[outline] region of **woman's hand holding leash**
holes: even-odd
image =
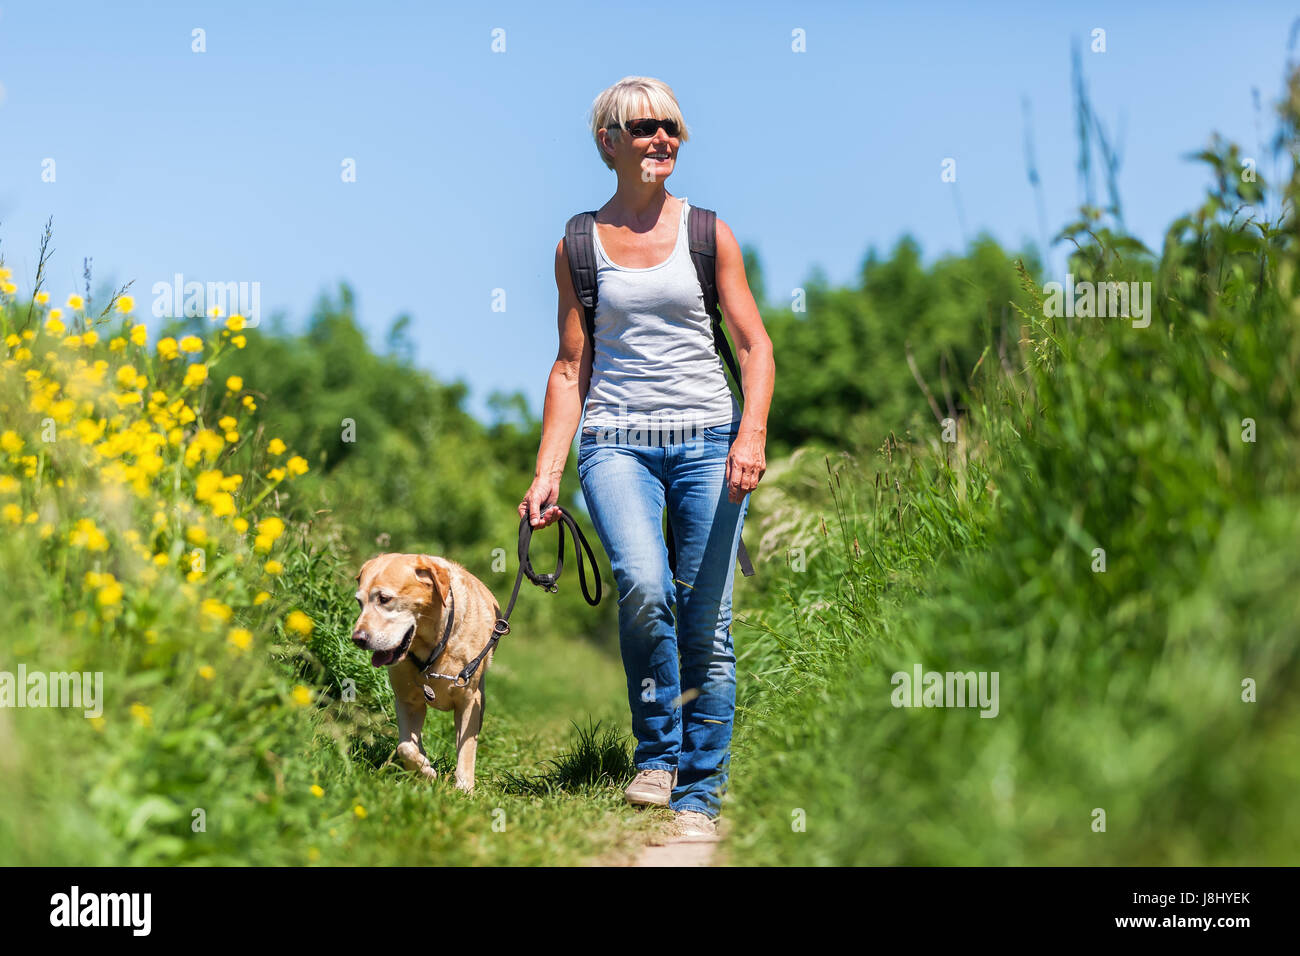
[[[518,508],[518,512],[521,518],[529,518],[530,525],[535,529],[544,528],[559,520],[560,512],[557,506],[559,494],[560,482],[559,477],[536,477]]]

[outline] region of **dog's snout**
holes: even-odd
[[[352,633],[351,638],[354,643],[359,647],[363,647],[367,645],[369,641],[369,635],[364,629],[358,628]]]

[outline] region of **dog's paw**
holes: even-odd
[[[455,788],[460,791],[464,792],[468,795],[473,793],[474,788],[474,784],[473,780],[466,780],[458,774],[455,780]]]
[[[437,772],[425,756],[413,742],[404,741],[397,748],[397,757],[406,769],[412,772],[417,773],[429,780],[437,779]]]

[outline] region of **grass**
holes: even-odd
[[[0,368],[3,466],[0,476],[0,564],[8,597],[0,605],[0,671],[102,673],[102,713],[87,720],[82,707],[0,707],[0,765],[7,783],[0,808],[0,862],[43,865],[577,863],[626,857],[657,822],[622,805],[620,789],[631,775],[628,742],[612,728],[626,722],[622,665],[606,648],[532,623],[537,609],[517,616],[491,667],[475,794],[467,797],[450,786],[454,750],[450,717],[435,711],[426,724],[425,743],[444,778],[425,784],[392,763],[394,713],[388,681],[349,641],[356,564],[341,548],[342,530],[325,515],[300,523],[275,510],[308,465],[262,433],[252,384],[217,376],[222,356],[243,345],[237,317],[220,324],[208,338],[150,343],[127,297],[113,314],[87,315],[74,297],[64,309],[6,298],[0,305],[7,355]],[[590,715],[587,727],[570,727],[578,714]]]
[[[878,450],[805,447],[771,464],[753,512],[763,573],[737,582],[735,622],[739,685],[725,861],[742,864],[1289,864],[1300,856],[1300,647],[1297,643],[1300,512],[1300,251],[1294,214],[1300,178],[1279,186],[1281,219],[1260,219],[1266,185],[1240,180],[1235,146],[1205,152],[1216,184],[1201,206],[1172,224],[1159,254],[1149,253],[1097,209],[1066,229],[1077,281],[1150,281],[1157,314],[1144,330],[1122,320],[1048,317],[1039,278],[1020,269],[1019,321],[994,330],[967,381],[953,443],[935,430],[888,435]],[[234,316],[205,339],[150,342],[125,296],[94,316],[78,300],[17,302],[8,274],[0,274],[0,480],[1,670],[102,672],[103,714],[87,720],[78,708],[0,707],[0,862],[55,865],[400,864],[567,864],[624,861],[667,816],[626,808],[618,791],[631,775],[624,674],[611,643],[592,645],[540,594],[526,595],[492,667],[475,794],[453,791],[451,719],[434,712],[424,738],[441,779],[426,784],[393,764],[394,720],[388,682],[349,641],[355,556],[340,518],[290,513],[307,461],[265,434],[254,384],[216,373],[244,341]],[[893,675],[922,670],[998,673],[998,715],[986,720],[973,708],[895,707]],[[1296,142],[1300,73],[1292,77],[1280,142]]]
[[[1287,216],[1280,222],[1251,221],[1239,211],[1261,194],[1229,173],[1196,212],[1173,224],[1161,256],[1145,256],[1094,216],[1067,232],[1081,240],[1070,268],[1080,280],[1153,281],[1158,315],[1146,330],[1112,319],[1050,320],[1039,303],[1022,315],[1018,351],[1002,370],[987,364],[968,398],[965,439],[954,446],[923,438],[900,455],[891,441],[875,460],[846,455],[812,499],[819,461],[806,454],[778,476],[773,542],[798,541],[801,567],[746,600],[740,611],[750,628],[736,745],[730,860],[750,864],[1293,864],[1300,854],[1295,795],[1300,779],[1299,647],[1300,409],[1294,398],[1300,355],[1294,206],[1300,179],[1285,186]],[[999,673],[1001,711],[991,720],[970,709],[895,707],[892,675],[923,670]],[[1284,118],[1291,140],[1300,105],[1297,77]],[[1204,158],[1221,172],[1237,168],[1227,147]]]

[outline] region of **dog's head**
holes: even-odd
[[[439,622],[450,593],[450,579],[447,569],[427,555],[382,554],[367,561],[357,577],[358,587],[356,598],[360,606],[360,613],[351,637],[357,646],[374,652],[371,659],[375,667],[394,665],[406,657],[418,632]]]

